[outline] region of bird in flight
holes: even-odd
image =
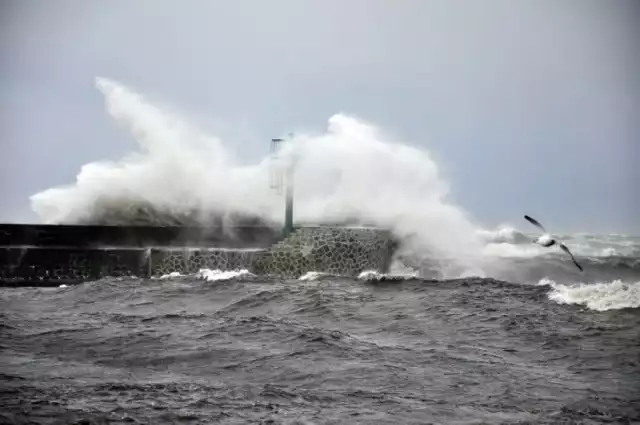
[[[550,247],[557,244],[560,248],[570,256],[573,262],[581,272],[583,270],[582,266],[578,263],[573,255],[567,246],[563,243],[558,241],[549,234],[541,223],[540,223],[535,219],[527,215],[524,215],[524,218],[532,224],[542,230],[544,233],[540,236],[534,240],[534,242],[544,247]]]

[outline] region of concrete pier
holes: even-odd
[[[157,277],[174,272],[190,274],[203,269],[235,270],[246,269],[256,274],[292,278],[297,278],[309,271],[354,276],[365,270],[387,271],[396,245],[389,231],[373,228],[330,226],[296,226],[284,238],[281,229],[255,225],[249,226],[197,228],[193,227],[32,225],[0,224],[0,286],[53,286],[74,284],[109,277],[135,277],[142,278]]]

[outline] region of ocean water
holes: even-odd
[[[572,289],[478,278],[435,280],[369,274],[355,279],[310,274],[297,280],[279,281],[243,273],[210,273],[211,281],[193,275],[154,280],[112,279],[63,288],[1,289],[0,365],[0,423],[25,424],[129,423],[162,424],[186,423],[361,424],[591,424],[640,422],[640,285],[613,284]]]
[[[169,275],[161,279],[108,279],[60,288],[0,288],[0,423],[58,424],[91,423],[199,424],[203,423],[344,424],[565,424],[640,423],[640,238],[627,235],[558,234],[585,269],[581,273],[560,250],[533,245],[534,229],[519,216],[495,229],[486,228],[448,198],[448,185],[428,151],[394,140],[370,123],[341,114],[331,117],[326,132],[298,133],[276,158],[269,156],[251,165],[232,155],[222,139],[202,133],[178,114],[113,81],[99,78],[96,85],[104,96],[107,112],[133,135],[138,147],[121,159],[85,164],[73,183],[34,194],[31,207],[46,223],[197,223],[217,219],[230,226],[238,216],[253,216],[267,222],[282,221],[283,192],[269,186],[283,177],[282,168],[292,161],[296,164],[296,221],[313,223],[350,222],[390,228],[402,243],[388,275],[364,271],[357,279],[312,272],[293,280],[279,280],[242,271],[203,270],[194,276]],[[551,230],[554,224],[536,216]]]

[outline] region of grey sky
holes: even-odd
[[[0,159],[0,221],[35,221],[27,197],[55,185],[72,183],[82,164],[105,158],[115,159],[135,146],[128,134],[115,126],[104,110],[102,95],[94,87],[96,75],[110,78],[196,117],[199,124],[234,140],[234,149],[252,162],[268,153],[269,139],[300,127],[323,129],[332,114],[342,112],[361,116],[411,144],[428,147],[450,182],[454,200],[487,226],[509,221],[520,226],[523,212],[537,216],[554,229],[606,232],[611,231],[640,233],[640,66],[640,7],[632,0],[530,0],[439,1],[417,0],[359,0],[183,1],[5,0],[0,7]]]

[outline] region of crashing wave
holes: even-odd
[[[540,282],[541,285],[549,285],[552,289],[548,295],[549,299],[561,304],[572,304],[583,305],[592,310],[599,311],[604,311],[636,308],[640,308],[640,281],[632,282],[624,282],[620,279],[607,282],[600,282],[587,284],[581,283],[570,285],[559,284],[552,280],[544,278]]]

